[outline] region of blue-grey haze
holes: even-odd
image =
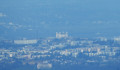
[[[32,38],[49,37],[55,36],[55,32],[68,32],[71,36],[76,37],[94,37],[103,36],[108,37],[119,36],[120,34],[120,30],[119,32],[120,26],[120,7],[120,0],[0,0],[0,39],[19,39],[24,37],[28,38]]]

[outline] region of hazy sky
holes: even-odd
[[[68,32],[71,36],[76,37],[91,37],[104,36],[108,37],[119,36],[120,34],[120,30],[119,32],[120,26],[120,19],[119,21],[120,15],[120,4],[120,0],[0,0],[0,39],[17,39],[25,37],[30,38],[50,37],[51,37],[55,36],[55,32]]]

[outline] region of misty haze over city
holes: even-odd
[[[54,37],[55,36],[55,32],[68,32],[74,37],[88,37],[90,38],[102,36],[109,37],[119,36],[120,34],[119,30],[120,22],[119,20],[120,16],[119,0],[114,0],[116,1],[110,0],[98,0],[100,1],[92,0],[49,0],[11,0],[13,1],[6,0],[8,1],[1,0],[0,3],[0,39],[20,39],[25,37],[30,38]]]
[[[120,32],[120,19],[119,21],[120,15],[120,5],[120,1],[118,0],[0,0],[0,70],[120,70]]]

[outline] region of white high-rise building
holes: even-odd
[[[67,38],[68,36],[68,32],[63,33],[65,32],[56,32],[56,38]]]

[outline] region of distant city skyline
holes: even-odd
[[[120,70],[120,7],[120,0],[0,0],[0,70]]]

